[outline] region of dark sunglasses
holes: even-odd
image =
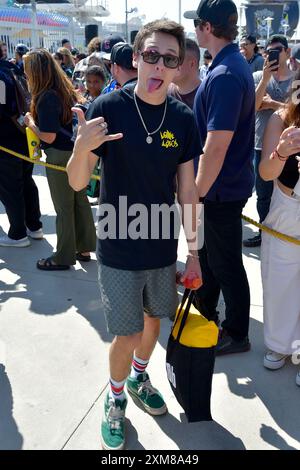
[[[163,55],[158,53],[159,52],[151,51],[145,51],[141,53],[144,62],[150,64],[157,64],[161,57],[162,59],[163,57],[163,62],[165,67],[172,69],[176,69],[180,65],[180,61],[179,57],[173,55],[167,54]]]

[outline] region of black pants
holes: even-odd
[[[203,274],[203,286],[196,293],[199,303],[204,304],[209,317],[215,318],[220,292],[222,290],[226,306],[226,318],[222,325],[235,340],[244,339],[248,335],[250,308],[250,294],[248,282],[242,259],[242,227],[241,214],[247,200],[230,202],[216,202],[206,201],[204,220],[205,243],[203,249],[199,251],[200,261]]]
[[[40,220],[41,214],[40,212],[38,190],[32,177],[33,165],[16,157],[8,155],[8,154],[0,150],[0,199],[4,206],[9,220],[10,226],[8,234],[9,237],[16,240],[26,237],[26,226],[32,231],[39,230],[42,226]]]
[[[261,224],[267,216],[269,212],[272,195],[274,187],[273,181],[265,181],[260,177],[259,170],[259,165],[261,161],[261,157],[262,153],[261,150],[255,150],[255,159],[254,163],[255,171],[255,183],[257,198],[257,211],[259,215],[259,220]]]

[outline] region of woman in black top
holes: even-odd
[[[47,162],[53,164],[65,167],[72,153],[73,146],[72,135],[72,119],[73,115],[71,109],[76,103],[82,101],[66,76],[49,52],[43,49],[38,49],[30,52],[24,57],[24,65],[32,97],[30,113],[26,114],[26,125],[32,129],[42,141],[42,146],[47,156]],[[90,257],[90,251],[95,251],[96,237],[92,214],[85,191],[76,192],[69,186],[67,174],[63,172],[47,168],[47,177],[53,202],[57,216],[56,222],[57,236],[57,250],[50,258],[38,260],[37,268],[44,270],[60,270],[67,269],[76,263],[76,258],[82,261],[88,261]]]
[[[300,247],[263,232],[262,255],[262,275],[264,299],[264,327],[265,343],[268,349],[264,359],[265,367],[272,370],[281,368],[285,363],[287,357],[296,353],[299,348],[300,330]],[[287,105],[273,115],[270,120],[266,130],[263,147],[262,160],[260,166],[260,176],[267,181],[274,181],[274,190],[269,213],[264,222],[268,227],[295,238],[300,239],[300,193],[296,187],[299,177],[297,156],[300,155],[300,120],[299,87],[300,71],[295,78],[293,93]],[[296,382],[300,387],[300,371],[296,377]]]

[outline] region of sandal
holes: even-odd
[[[89,255],[84,255],[81,253],[76,253],[76,258],[78,261],[87,262],[91,261],[91,256]]]
[[[38,269],[48,271],[54,271],[69,270],[70,268],[70,266],[69,265],[65,265],[55,264],[52,258],[50,256],[49,258],[43,259],[38,260],[37,265],[36,265]]]

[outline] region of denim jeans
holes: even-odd
[[[269,211],[271,199],[273,191],[273,181],[265,181],[260,177],[259,172],[259,163],[260,165],[262,150],[255,150],[254,162],[255,174],[255,184],[257,196],[257,210],[259,217],[260,224],[264,221]]]

